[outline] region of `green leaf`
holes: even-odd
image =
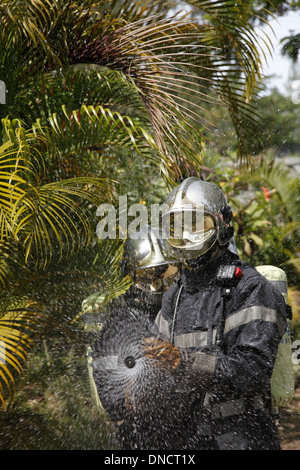
[[[16,390],[16,384],[22,385],[24,373],[24,368],[27,362],[27,358],[38,322],[38,317],[42,312],[41,306],[37,303],[27,298],[19,297],[8,300],[2,304],[0,312],[0,402],[5,408],[7,400],[11,400]]]
[[[264,243],[263,239],[259,236],[253,232],[250,232],[249,235],[249,237],[253,240],[255,244],[259,246],[261,248],[263,247]]]

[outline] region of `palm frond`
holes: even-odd
[[[236,129],[242,156],[247,152],[246,138],[248,131],[250,141],[258,127],[251,108],[247,108],[249,98],[260,76],[260,59],[256,37],[251,24],[248,20],[249,10],[245,3],[225,0],[188,2],[199,9],[200,15],[195,20],[184,12],[173,13],[169,2],[132,2],[111,2],[86,0],[82,2],[51,2],[52,6],[48,11],[48,17],[37,16],[37,25],[44,24],[47,35],[43,44],[45,56],[41,58],[45,72],[62,69],[64,75],[72,65],[80,66],[88,64],[121,72],[126,79],[135,85],[150,119],[157,146],[168,157],[169,163],[162,161],[162,169],[168,180],[170,168],[176,168],[179,176],[183,159],[189,167],[201,168],[203,149],[203,139],[212,139],[217,126],[211,114],[211,119],[206,117],[210,112],[203,112],[208,101],[214,106],[226,106],[234,100],[229,110]],[[23,23],[30,19],[32,12],[23,0]],[[38,4],[44,2],[37,2],[36,8],[43,8]],[[12,19],[7,17],[7,22],[11,24]],[[38,40],[44,40],[36,33]],[[245,118],[243,124],[238,124]]]
[[[45,45],[45,37],[44,33],[46,24],[50,27],[53,15],[57,15],[56,7],[54,2],[47,0],[33,0],[35,1],[23,0],[17,2],[9,0],[11,1],[0,2],[1,22],[1,36],[7,40],[9,37],[11,46],[20,45],[25,39],[30,40],[36,45]]]
[[[48,184],[37,188],[29,187],[24,196],[16,201],[14,215],[15,236],[22,241],[26,251],[25,261],[32,255],[36,258],[37,262],[46,265],[52,258],[55,251],[60,253],[59,262],[63,255],[68,257],[75,249],[87,244],[92,240],[94,232],[94,222],[85,203],[90,201],[95,209],[101,202],[101,190],[107,188],[107,180],[87,178],[77,178]],[[93,186],[93,191],[88,190]]]
[[[99,67],[79,65],[71,68],[63,74],[60,72],[54,73],[50,72],[46,73],[39,77],[34,77],[28,84],[27,89],[21,88],[16,96],[14,106],[16,114],[30,127],[37,119],[47,127],[49,118],[55,110],[59,113],[63,106],[68,114],[84,105],[87,106],[92,105],[95,107],[99,105],[112,111],[117,111],[123,114],[127,114],[145,119],[146,113],[141,99],[133,82],[126,79],[121,72],[111,70]],[[30,93],[28,95],[28,88],[30,89]]]
[[[213,126],[209,126],[203,119],[202,105],[205,109],[205,103],[211,96],[216,106],[216,96],[220,97],[220,105],[225,106],[228,110],[237,135],[239,156],[248,162],[251,151],[251,142],[259,138],[260,118],[255,112],[255,103],[251,104],[250,98],[255,94],[261,78],[261,57],[264,53],[262,49],[258,34],[254,29],[252,22],[254,14],[249,5],[241,1],[221,0],[211,1],[189,0],[185,4],[190,4],[187,12],[177,13],[176,21],[181,19],[185,21],[191,18],[201,36],[196,33],[194,37],[184,34],[173,41],[173,33],[166,28],[166,34],[165,43],[155,36],[146,41],[153,54],[158,56],[161,63],[166,58],[171,69],[172,63],[178,70],[178,75],[171,72],[173,81],[167,84],[159,83],[170,95],[177,86],[177,103],[190,110],[190,118],[198,116],[198,124],[202,117],[202,133],[208,138],[207,127],[213,130]],[[126,9],[126,1],[117,13],[122,13],[127,21],[135,21],[140,17],[143,24],[152,27],[152,20],[151,15],[145,15],[148,7],[154,18],[157,18],[160,4],[170,13],[174,5],[167,2],[158,3],[148,2],[134,2],[134,7]],[[184,97],[184,89],[186,80],[191,81],[192,75],[196,76],[194,92],[188,86]],[[263,32],[263,42],[271,49],[271,42],[267,34]],[[193,96],[194,107],[189,104],[187,95]],[[197,98],[197,93],[200,89],[202,94],[201,103]],[[155,86],[156,77],[148,87]],[[189,70],[189,74],[184,70],[187,66]],[[211,122],[218,122],[212,117]],[[201,91],[199,84],[204,85]],[[183,75],[189,75],[188,80]],[[173,20],[170,14],[172,24]]]
[[[257,85],[257,79],[261,78],[262,64],[261,57],[263,53],[258,34],[254,29],[253,22],[251,21],[255,14],[249,3],[239,0],[215,0],[211,1],[193,0],[187,0],[185,1],[198,9],[199,13],[203,15],[204,20],[213,26],[213,28],[207,29],[208,39],[215,47],[219,47],[222,51],[223,57],[225,64],[227,59],[227,70],[232,73],[242,72],[244,77],[247,96],[248,99]],[[271,42],[266,32],[263,32],[263,38],[266,44],[271,48]]]
[[[73,321],[74,322],[81,318],[83,314],[91,318],[95,314],[99,321],[99,313],[103,320],[108,316],[107,306],[111,303],[111,301],[127,291],[133,282],[128,276],[124,276],[120,268],[120,264],[123,257],[123,242],[117,239],[115,240],[102,240],[96,247],[96,255],[93,264],[98,273],[102,275],[105,280],[105,284],[102,284],[96,291],[94,290],[90,295],[86,297],[82,303],[82,307],[80,311]]]
[[[38,316],[42,314],[41,306],[36,302],[27,298],[17,297],[13,299],[9,298],[6,302],[2,302],[0,313],[0,406],[5,408],[6,402],[12,399],[18,387],[22,386],[22,382],[24,374],[24,369],[33,338],[37,330]]]
[[[90,178],[86,177],[64,180],[47,184],[42,184],[45,171],[44,158],[37,146],[43,147],[48,138],[45,134],[38,134],[36,128],[33,132],[17,126],[14,133],[12,127],[6,123],[8,131],[6,137],[11,136],[0,148],[0,203],[2,224],[1,235],[1,242],[19,241],[25,250],[25,263],[31,255],[42,264],[47,264],[52,257],[53,251],[57,250],[61,257],[63,253],[67,256],[74,251],[76,246],[89,243],[94,233],[93,219],[90,215],[89,203],[95,208],[102,202],[112,200],[112,182],[108,182],[106,178]]]
[[[163,154],[167,155],[169,161],[166,167],[166,173],[169,166],[178,166],[178,157],[184,154],[187,160],[197,160],[201,165],[202,141],[202,128],[209,129],[215,127],[208,122],[201,118],[201,106],[179,95],[178,88],[180,82],[185,88],[185,93],[194,95],[207,101],[207,94],[203,93],[202,89],[207,90],[208,86],[202,83],[200,91],[194,82],[198,78],[187,71],[181,71],[177,63],[172,56],[175,47],[179,48],[178,40],[184,36],[192,38],[202,36],[191,23],[178,22],[169,24],[166,19],[157,20],[152,27],[143,25],[139,23],[126,25],[109,33],[105,36],[95,40],[81,48],[76,49],[70,56],[70,64],[88,63],[101,65],[113,69],[121,70],[124,75],[134,82],[139,92],[149,116],[157,146]],[[163,44],[170,41],[173,46],[166,46],[165,54],[156,54],[151,50],[153,37],[158,36],[157,42],[162,49]],[[198,128],[198,138],[194,139],[196,130]],[[167,47],[172,47],[173,51],[168,50]]]
[[[24,268],[24,258],[23,254],[20,250],[17,243],[12,240],[10,240],[8,234],[6,232],[5,236],[1,235],[1,240],[8,240],[10,241],[2,241],[0,244],[0,290],[8,290],[10,283],[14,278],[16,271],[21,270],[26,272],[26,268]],[[0,222],[1,225],[1,219]]]
[[[91,150],[98,151],[104,155],[114,148],[136,151],[141,156],[150,160],[158,165],[162,158],[167,158],[158,149],[154,139],[142,126],[142,121],[138,118],[130,118],[130,117],[100,106],[87,106],[83,105],[79,110],[74,110],[69,113],[64,105],[61,111],[48,117],[49,127],[44,127],[39,119],[33,126],[35,132],[39,132],[51,141],[60,157],[74,154],[78,156],[82,156]]]

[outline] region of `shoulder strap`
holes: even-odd
[[[223,339],[226,313],[226,308],[229,302],[232,298],[236,287],[243,275],[243,269],[248,266],[242,263],[237,262],[229,265],[220,265],[217,275],[217,283],[220,287],[221,316],[219,324],[217,328],[216,341],[217,348],[220,349],[222,348]]]
[[[170,341],[173,345],[174,343],[174,334],[176,321],[177,317],[177,313],[178,305],[183,288],[183,287],[182,283],[179,287],[176,298],[174,309],[172,325],[171,333],[170,337]]]

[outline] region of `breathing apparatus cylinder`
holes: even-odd
[[[291,318],[287,318],[286,328],[279,345],[276,359],[271,379],[271,389],[272,405],[273,409],[286,406],[290,403],[294,396],[294,373],[292,361],[291,332],[290,326],[291,322]],[[256,269],[258,271],[272,283],[282,294],[285,300],[286,304],[288,304],[288,285],[286,273],[281,269],[275,266],[269,265],[257,266]]]

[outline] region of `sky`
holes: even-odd
[[[291,12],[284,16],[276,18],[278,19],[269,20],[269,24],[273,27],[274,32],[267,27],[262,28],[266,31],[272,42],[273,46],[272,57],[264,46],[264,50],[267,57],[266,62],[263,58],[263,71],[264,75],[275,75],[268,83],[268,89],[275,87],[283,94],[285,94],[287,89],[288,81],[292,68],[290,59],[283,57],[280,53],[282,46],[280,43],[280,39],[289,35],[291,30],[295,33],[300,33],[300,11],[296,12]],[[297,69],[300,79],[300,64],[298,58]]]

